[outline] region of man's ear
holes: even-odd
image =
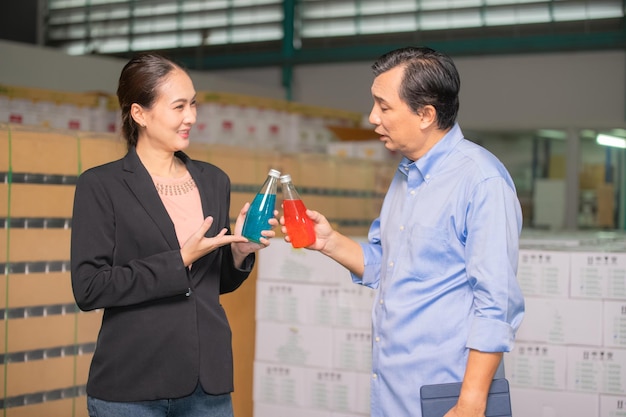
[[[437,112],[433,105],[425,105],[421,110],[420,115],[422,119],[421,126],[422,129],[425,129],[437,123]]]
[[[136,103],[133,103],[130,110],[130,114],[134,121],[140,126],[144,126],[146,125],[144,108],[140,105]]]

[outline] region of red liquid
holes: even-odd
[[[283,200],[283,210],[286,229],[292,245],[295,248],[300,248],[310,246],[315,242],[316,238],[312,222],[306,214],[306,208],[302,201],[303,200]]]

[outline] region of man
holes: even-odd
[[[420,390],[421,385],[462,381],[461,396],[445,417],[484,416],[488,390],[501,362],[503,352],[510,351],[523,316],[524,301],[516,279],[519,236],[522,222],[521,211],[513,181],[504,166],[487,150],[465,139],[456,121],[460,80],[454,64],[446,55],[427,48],[403,48],[384,55],[373,65],[375,78],[371,89],[374,103],[369,119],[387,149],[401,153],[403,157],[384,200],[380,215],[371,225],[367,243],[360,244],[334,230],[323,215],[310,209],[307,213],[314,222],[317,239],[309,248],[322,252],[350,270],[356,283],[377,289],[372,315],[373,348],[371,386],[371,417],[421,417]]]

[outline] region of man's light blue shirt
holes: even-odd
[[[372,315],[373,329],[371,392],[371,417],[421,417],[419,388],[426,384],[462,381],[470,348],[486,352],[503,352],[512,350],[515,334],[523,318],[524,300],[516,279],[519,236],[522,224],[522,215],[514,184],[508,172],[499,160],[485,149],[465,139],[457,123],[428,153],[415,162],[405,158],[401,161],[384,200],[379,218],[372,223],[368,237],[369,242],[363,244],[365,271],[362,278],[353,275],[353,281],[377,289]]]

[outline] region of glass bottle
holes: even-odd
[[[287,174],[280,177],[283,196],[283,212],[286,230],[292,245],[295,248],[301,248],[309,246],[315,243],[316,237],[314,230],[313,223],[310,218],[306,215],[306,208],[295,187],[292,182],[291,176]]]
[[[280,176],[280,171],[274,169],[270,169],[267,177],[260,190],[254,198],[246,215],[242,231],[242,235],[251,241],[259,243],[262,236],[261,233],[264,230],[270,230],[271,226],[268,221],[274,217],[278,180]]]

